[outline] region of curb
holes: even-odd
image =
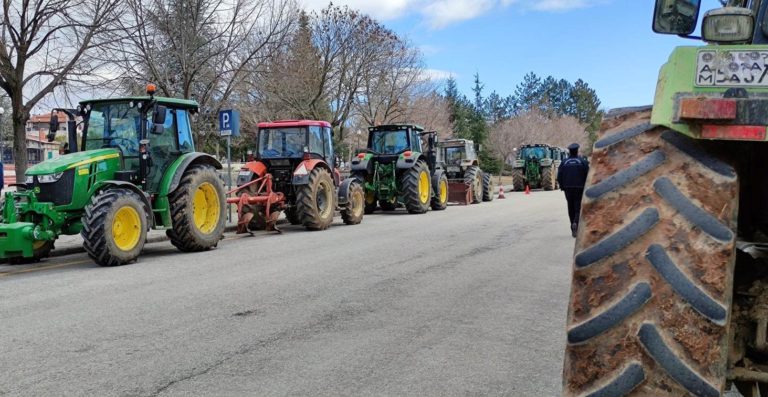
[[[81,253],[85,252],[85,249],[81,245],[77,246],[66,247],[61,249],[55,249],[51,251],[49,257],[57,257]],[[165,235],[152,237],[147,239],[146,244],[153,244],[162,242],[169,241],[169,238]],[[229,225],[225,227],[224,233],[236,232],[236,225]]]

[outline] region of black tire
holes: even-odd
[[[19,257],[12,257],[8,259],[10,265],[19,265],[23,264],[36,263],[50,256],[50,252],[54,249],[54,241],[37,240],[33,244],[33,256],[29,258]]]
[[[482,171],[476,166],[469,166],[465,173],[464,180],[465,185],[471,186],[472,192],[472,203],[475,204],[482,202],[483,194],[483,188]]]
[[[483,201],[489,202],[494,200],[496,187],[495,183],[493,181],[492,175],[485,173],[483,175],[483,198],[482,196]]]
[[[141,252],[146,241],[147,231],[149,227],[148,218],[150,210],[140,196],[132,190],[123,188],[112,188],[100,191],[93,195],[86,206],[82,219],[83,227],[81,231],[81,235],[84,241],[83,245],[89,257],[100,266],[117,266],[129,263],[137,259]]]
[[[388,212],[395,211],[397,207],[397,204],[382,200],[379,200],[379,207],[380,207],[382,211]]]
[[[349,203],[342,208],[340,212],[343,222],[347,225],[356,225],[361,223],[364,215],[365,203],[365,193],[362,185],[358,182],[353,182],[349,188]]]
[[[325,168],[317,167],[310,172],[308,184],[297,187],[296,211],[306,229],[315,231],[327,229],[332,224],[336,205],[336,196],[334,184],[330,174]]]
[[[546,191],[551,191],[555,189],[556,181],[555,168],[552,166],[548,166],[544,167],[541,167],[541,182],[542,188]]]
[[[514,191],[521,191],[525,190],[525,183],[524,170],[519,168],[514,168],[512,174],[512,182]]]
[[[433,197],[431,201],[431,206],[432,210],[438,211],[445,210],[448,204],[448,180],[445,173],[441,174],[441,175],[437,184],[434,188]]]
[[[364,214],[371,214],[376,211],[377,205],[377,199],[374,191],[368,190],[364,188],[365,202],[364,210]],[[353,178],[357,179],[360,184],[364,187],[367,177],[365,173],[358,173],[351,174]]]
[[[224,233],[226,219],[225,214],[226,196],[224,186],[216,171],[213,167],[202,165],[195,165],[185,171],[177,188],[169,196],[173,229],[166,232],[172,244],[183,252],[196,252],[208,250],[217,246]],[[195,200],[206,205],[202,208],[196,208]],[[196,223],[196,214],[199,215]]]
[[[300,225],[302,224],[302,220],[296,208],[292,207],[287,209],[284,211],[286,218],[291,225]]]
[[[718,147],[695,141],[675,132],[645,124],[614,134],[608,134],[595,144],[577,241],[567,325],[567,343],[564,366],[564,396],[677,395],[718,396],[724,390],[729,339],[727,322],[730,318],[735,254],[735,240],[739,185],[735,171],[713,154]]]
[[[429,208],[432,193],[431,188],[431,178],[428,166],[425,161],[418,161],[414,166],[403,173],[401,177],[401,184],[403,191],[403,196],[406,208],[410,214],[422,214],[427,212]]]

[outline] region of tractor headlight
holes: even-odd
[[[29,185],[32,185],[34,182],[34,177],[30,175],[27,175],[25,179],[25,183]]]
[[[37,176],[40,183],[52,183],[56,182],[62,177],[63,173],[62,172],[58,173],[42,175]]]
[[[723,43],[744,43],[748,42],[752,39],[754,27],[754,18],[750,9],[731,7],[726,7],[707,12],[703,18],[702,35],[703,39],[708,42]]]

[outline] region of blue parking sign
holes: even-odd
[[[239,111],[231,109],[219,111],[219,130],[221,136],[240,136],[239,125],[239,120],[240,116]]]

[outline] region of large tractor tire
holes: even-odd
[[[195,165],[185,171],[177,188],[169,196],[173,229],[167,231],[166,233],[173,245],[183,252],[196,252],[208,250],[217,246],[223,235],[225,227],[225,190],[222,182],[213,167],[202,165]]]
[[[365,201],[364,212],[367,216],[367,214],[371,214],[376,211],[377,205],[377,198],[375,192],[364,188],[364,195]],[[362,186],[365,186],[367,175],[363,173],[356,173],[351,176],[359,181]]]
[[[464,180],[465,184],[471,187],[472,193],[472,203],[475,204],[482,202],[483,194],[483,179],[482,172],[479,167],[473,166],[469,166],[465,173]]]
[[[439,211],[447,209],[449,192],[447,175],[441,174],[436,186],[433,187],[435,191],[431,200],[431,206],[432,210]]]
[[[431,194],[431,178],[429,169],[427,163],[423,161],[419,161],[411,168],[404,172],[401,178],[401,185],[403,189],[403,194],[406,208],[410,214],[422,214],[427,212],[430,206]]]
[[[149,225],[148,220],[149,209],[138,194],[129,189],[119,188],[113,188],[94,193],[86,207],[82,218],[83,226],[81,234],[84,241],[83,245],[89,257],[100,266],[117,266],[129,263],[137,259],[144,246]]]
[[[564,366],[564,396],[718,396],[724,391],[735,256],[735,239],[739,186],[735,170],[716,155],[716,148],[669,130],[634,120],[606,134],[595,145],[582,208],[581,222],[576,244],[567,327],[567,343]]]
[[[488,202],[493,201],[495,195],[496,186],[492,179],[492,175],[483,172],[483,191],[482,200]]]
[[[332,224],[336,206],[336,196],[334,184],[330,174],[325,168],[317,167],[310,172],[308,184],[299,187],[297,191],[296,208],[304,226],[308,230],[317,231],[326,229]]]
[[[520,168],[514,168],[512,174],[512,182],[514,191],[521,191],[525,190],[525,183],[524,170]]]
[[[354,182],[349,186],[349,203],[340,210],[343,222],[347,225],[356,225],[361,223],[364,215],[365,201],[365,195],[363,187],[360,183]]]
[[[286,218],[291,225],[300,225],[302,224],[302,220],[300,216],[296,207],[293,207],[286,209],[284,213]]]
[[[546,191],[553,191],[556,187],[556,169],[552,166],[547,166],[545,167],[541,167],[541,182],[542,188]]]

